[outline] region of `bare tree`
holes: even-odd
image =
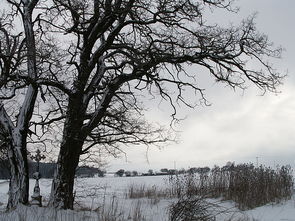
[[[33,111],[38,89],[35,83],[37,75],[35,36],[33,25],[32,14],[38,0],[25,0],[19,1],[7,0],[13,7],[12,12],[2,16],[0,20],[0,36],[1,40],[0,47],[0,87],[1,91],[0,110],[0,118],[1,136],[5,138],[8,149],[11,176],[9,190],[8,209],[13,208],[19,203],[28,204],[28,192],[29,188],[27,154],[27,136],[29,132],[29,122],[32,116]],[[19,13],[23,24],[24,36],[21,33],[17,34],[13,34],[13,28],[12,24]],[[11,103],[5,101],[13,99],[22,99],[20,108],[12,108],[14,111],[9,115],[6,108],[10,109]],[[12,114],[16,114],[15,118]]]
[[[130,124],[129,131],[125,131],[119,123],[117,128],[112,128],[110,123],[105,128],[105,124],[109,119],[121,121],[121,113],[127,112],[130,108],[138,112],[142,111],[137,104],[138,99],[136,96],[145,90],[154,95],[160,96],[171,104],[174,110],[172,117],[176,114],[176,102],[183,103],[188,106],[194,107],[184,95],[188,90],[198,94],[203,98],[203,90],[197,86],[196,81],[197,74],[190,76],[184,67],[188,64],[203,67],[218,81],[223,82],[233,87],[244,87],[246,80],[252,82],[263,90],[275,91],[276,86],[280,83],[281,77],[263,58],[268,57],[279,57],[281,50],[273,48],[265,35],[261,35],[256,29],[252,18],[246,19],[240,26],[223,28],[216,25],[208,25],[203,21],[202,16],[206,7],[216,7],[231,10],[231,2],[223,0],[211,1],[124,0],[110,1],[68,1],[54,0],[52,8],[48,8],[48,15],[46,22],[52,33],[62,33],[67,36],[68,42],[63,41],[64,61],[59,60],[60,65],[51,71],[54,78],[63,79],[61,75],[69,77],[58,87],[67,97],[62,140],[57,165],[56,175],[53,181],[50,205],[62,208],[73,208],[73,187],[74,173],[84,146],[87,140],[98,144],[104,139],[100,134],[112,129],[125,135],[133,133],[135,128]],[[247,59],[253,60],[259,64],[258,70],[247,69]],[[177,90],[177,95],[173,94],[168,90]],[[114,134],[107,139],[115,138]]]
[[[52,126],[63,122],[65,118],[64,111],[67,100],[67,93],[65,85],[69,82],[60,82],[55,74],[60,72],[63,63],[58,61],[65,55],[56,51],[57,47],[50,40],[43,30],[41,13],[33,18],[33,12],[38,6],[38,11],[42,13],[42,7],[48,7],[48,5],[38,5],[39,1],[19,1],[7,0],[8,5],[11,7],[7,14],[2,14],[0,25],[0,71],[1,109],[1,140],[5,140],[5,145],[9,146],[7,155],[10,163],[11,175],[8,205],[8,209],[14,208],[19,203],[28,204],[29,177],[27,157],[27,143],[31,144],[40,143],[44,144],[51,140],[42,138],[57,128]],[[132,104],[125,100],[124,106],[116,103],[117,110],[107,114],[101,124],[101,132],[96,127],[85,142],[85,147],[80,154],[93,154],[90,149],[95,145],[100,145],[104,147],[109,154],[117,154],[116,150],[121,151],[118,147],[118,143],[125,144],[131,143],[136,144],[143,143],[148,144],[168,141],[166,136],[163,135],[163,129],[159,127],[155,128],[150,127],[142,118],[140,114],[134,114],[130,116],[134,111],[138,111],[139,107],[133,108],[129,106]],[[49,101],[41,107],[37,95],[39,88],[41,92],[39,98],[44,101]],[[23,29],[18,32],[15,28],[20,20],[23,25]],[[61,115],[56,118],[50,118],[51,115],[56,115],[57,113]],[[57,104],[51,109],[47,106],[51,106],[51,102]],[[38,107],[38,111],[34,113],[33,111],[36,104]],[[86,119],[90,116],[82,116]],[[35,135],[35,140],[31,135]],[[35,120],[39,117],[41,120]],[[41,129],[37,127],[41,125]],[[34,120],[31,120],[33,115]],[[51,126],[46,128],[47,125]]]
[[[206,71],[218,81],[234,87],[244,88],[246,82],[252,82],[262,90],[276,91],[276,86],[280,84],[282,76],[267,63],[266,57],[280,57],[281,49],[273,48],[266,36],[259,33],[256,29],[252,18],[244,20],[239,26],[222,27],[205,23],[203,16],[207,8],[219,8],[232,11],[231,0],[123,0],[53,0],[39,8],[38,24],[40,28],[40,45],[46,53],[38,66],[43,75],[38,75],[36,82],[47,103],[53,102],[52,106],[47,105],[48,110],[40,115],[40,120],[33,123],[38,126],[52,128],[54,124],[64,123],[56,171],[52,186],[50,205],[59,208],[73,208],[73,190],[75,170],[83,153],[91,151],[95,145],[118,149],[120,144],[141,143],[150,144],[167,140],[167,136],[163,136],[163,130],[149,125],[140,117],[144,106],[140,101],[139,95],[148,93],[166,100],[173,107],[172,118],[176,118],[177,104],[181,103],[192,108],[196,104],[184,95],[194,92],[196,100],[204,99],[203,90],[197,83],[198,73],[187,73],[187,66],[202,67],[196,71]],[[248,68],[247,61],[254,61],[257,69]]]

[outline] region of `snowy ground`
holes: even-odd
[[[145,198],[135,199],[131,199],[126,196],[130,186],[145,186],[145,188],[150,188],[154,187],[158,190],[164,189],[169,186],[168,180],[168,176],[154,176],[150,177],[113,177],[76,179],[76,209],[83,210],[89,209],[100,212],[104,211],[104,213],[118,216],[123,220],[133,217],[136,212],[140,211],[141,216],[147,221],[164,221],[168,220],[168,207],[175,199],[155,198],[149,199]],[[275,205],[267,205],[251,210],[242,212],[235,208],[233,202],[218,202],[220,206],[223,210],[227,210],[227,213],[222,215],[217,216],[217,221],[224,221],[230,219],[234,221],[243,216],[248,221],[256,220],[263,221],[295,221],[295,201],[293,196],[293,199],[283,203]],[[0,210],[4,210],[7,199],[8,183],[7,181],[0,180]],[[50,192],[51,180],[45,179],[41,179],[40,182],[41,193],[44,201],[43,204],[46,205]],[[30,194],[32,194],[34,185],[34,180],[30,180]]]

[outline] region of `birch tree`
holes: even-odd
[[[0,36],[1,40],[0,47],[0,86],[1,90],[0,111],[0,123],[2,134],[1,136],[5,138],[8,150],[11,177],[9,185],[9,196],[7,208],[11,209],[19,204],[17,203],[28,204],[28,193],[29,187],[27,153],[27,137],[29,130],[29,124],[33,111],[38,89],[35,83],[37,75],[35,37],[33,26],[32,14],[38,0],[26,0],[18,1],[8,0],[7,2],[13,6],[12,11],[7,14],[2,16],[0,22]],[[21,99],[21,105],[14,113],[16,117],[9,115],[6,109],[10,104],[6,101],[15,98]],[[13,22],[19,13],[22,21],[24,34],[13,34]]]

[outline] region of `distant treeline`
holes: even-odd
[[[103,176],[104,176],[104,172],[97,168],[92,167],[88,166],[80,166],[82,167],[78,167],[76,172],[76,176],[81,177],[93,177],[94,175]],[[42,178],[53,178],[56,163],[39,163],[39,171],[41,175]],[[10,173],[9,164],[8,160],[0,160],[0,179],[9,179],[10,177]],[[33,173],[36,172],[37,167],[37,163],[33,161],[29,162],[29,177],[33,179]]]

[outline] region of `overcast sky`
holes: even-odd
[[[261,92],[252,86],[246,91],[234,91],[222,85],[215,84],[213,80],[204,76],[203,81],[206,88],[206,96],[212,105],[208,107],[204,106],[198,107],[194,110],[183,110],[182,114],[187,116],[186,120],[182,121],[176,129],[182,130],[179,143],[168,145],[161,149],[151,148],[146,152],[146,147],[126,147],[127,159],[109,159],[109,170],[116,170],[121,168],[131,170],[135,169],[144,171],[150,168],[156,170],[163,168],[185,168],[203,166],[223,165],[230,160],[239,163],[258,162],[267,165],[273,166],[277,164],[289,164],[295,167],[295,106],[295,32],[293,24],[295,20],[295,0],[240,0],[235,3],[240,7],[239,15],[232,15],[231,19],[235,21],[246,17],[254,12],[258,12],[256,23],[260,31],[268,35],[271,41],[285,49],[281,59],[276,61],[275,67],[283,73],[288,73],[288,77],[284,80],[284,84],[278,89],[282,92],[276,95],[269,93],[261,97]],[[160,105],[149,106],[149,118],[159,122],[169,122],[169,114],[166,109]],[[226,21],[225,17],[218,13],[214,15],[212,19]]]

